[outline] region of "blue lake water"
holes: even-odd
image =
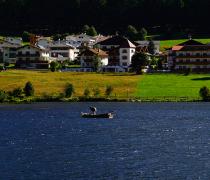
[[[99,179],[104,180],[120,179],[119,180],[129,179],[133,180],[144,179],[210,179],[210,103],[94,103],[100,111],[115,111],[116,115],[114,119],[84,119],[80,117],[80,112],[88,111],[88,106],[93,105],[93,103],[36,103],[38,104],[18,105],[0,105],[0,180],[91,180]]]

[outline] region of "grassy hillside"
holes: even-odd
[[[84,73],[60,72],[54,72],[56,73],[48,72],[31,71],[17,70],[10,70],[5,72],[0,72],[0,89],[7,91],[11,90],[17,87],[23,87],[27,81],[31,81],[35,88],[35,95],[39,96],[45,93],[51,95],[55,93],[62,93],[67,82],[68,83],[72,83],[75,88],[76,96],[80,96],[83,95],[84,89],[88,87],[92,93],[92,89],[97,87],[101,90],[101,95],[103,95],[105,90],[106,86],[109,85],[113,86],[115,95],[115,92],[117,96],[127,96],[128,90],[131,95],[135,92],[139,76],[134,76],[130,74],[110,74]]]
[[[144,75],[141,79],[138,84],[137,90],[135,95],[139,97],[155,97],[160,96],[158,97],[169,96],[175,96],[180,97],[187,96],[185,97],[195,98],[195,99],[199,97],[199,91],[202,86],[208,86],[210,89],[210,75],[208,74],[193,74],[186,76],[182,74],[154,74],[152,75]]]

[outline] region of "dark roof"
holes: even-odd
[[[191,40],[186,41],[182,43],[178,44],[178,46],[182,46],[191,45],[204,45],[204,44],[198,41],[194,40],[191,39]]]
[[[81,57],[81,55],[88,56],[92,56],[96,55],[102,58],[107,57],[108,57],[108,54],[104,51],[100,49],[94,49],[90,48],[88,49],[87,49],[80,54]]]
[[[210,46],[208,45],[194,45],[192,46],[184,46],[177,51],[210,51]]]
[[[127,38],[120,36],[114,36],[98,43],[100,45],[111,45],[115,46],[113,45],[119,46],[123,48],[135,48],[135,45],[128,40]]]

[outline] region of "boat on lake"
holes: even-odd
[[[81,116],[84,118],[107,118],[112,119],[113,117],[113,113],[109,113],[97,114],[85,113],[81,113]]]

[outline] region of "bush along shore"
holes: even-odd
[[[82,96],[76,96],[74,87],[71,83],[67,83],[65,87],[64,86],[64,91],[63,93],[55,94],[49,94],[45,93],[41,96],[35,96],[35,90],[32,83],[31,82],[27,82],[24,88],[19,87],[12,90],[13,91],[6,92],[2,90],[0,90],[0,103],[20,103],[43,102],[193,102],[206,101],[210,101],[210,92],[208,88],[206,87],[202,87],[199,92],[200,96],[200,98],[180,97],[171,96],[157,97],[129,97],[131,96],[123,97],[118,97],[115,95],[113,95],[114,89],[111,85],[107,85],[104,91],[105,92],[101,92],[99,88],[96,87],[92,89],[86,88],[85,88]]]

